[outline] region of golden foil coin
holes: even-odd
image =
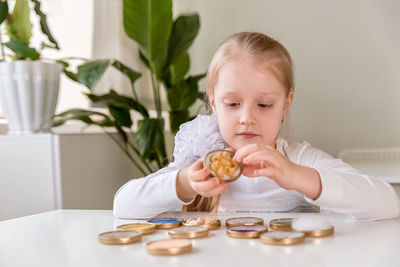
[[[259,225],[255,225],[253,226],[236,226],[228,228],[227,231],[228,236],[235,238],[258,238],[262,233],[267,232],[267,227]]]
[[[174,228],[169,230],[168,233],[170,237],[183,239],[188,238],[190,239],[203,237],[208,236],[209,231],[208,229],[204,227],[192,226],[182,226],[184,227]]]
[[[281,218],[277,219],[271,220],[269,224],[271,228],[277,231],[290,231],[292,230],[292,226],[293,218]]]
[[[119,231],[112,231],[110,232],[105,232],[98,235],[98,239],[101,243],[106,244],[114,245],[123,244],[128,244],[136,242],[140,240],[142,236],[140,232],[134,231],[127,231],[123,232]]]
[[[272,232],[264,233],[260,235],[260,237],[261,241],[267,244],[274,245],[284,245],[282,246],[289,245],[293,245],[298,244],[304,242],[305,238],[305,235],[301,232],[296,232],[278,231],[274,231]]]
[[[308,237],[324,237],[332,235],[334,232],[334,227],[332,226],[331,228],[319,230],[304,231],[300,231],[302,232]],[[296,231],[298,231],[297,229]]]
[[[152,233],[155,231],[156,227],[156,225],[152,223],[129,223],[131,224],[126,224],[118,226],[117,227],[117,231],[137,231],[143,234],[147,234]]]
[[[147,252],[153,255],[176,255],[188,252],[192,249],[192,243],[190,240],[186,239],[169,239],[167,240],[160,240],[148,242],[146,245],[146,248]]]
[[[250,217],[235,217],[226,220],[225,223],[227,227],[242,226],[249,226],[258,225],[262,225],[264,224],[264,220],[262,218]]]
[[[199,223],[196,221],[188,221],[191,219],[189,219],[183,222],[184,227],[185,226],[198,226],[207,228],[209,230],[213,230],[218,229],[221,225],[221,221],[219,220],[215,220],[215,222],[211,223]],[[195,218],[190,218],[193,219]]]
[[[308,237],[323,237],[332,235],[334,232],[334,228],[333,226],[326,217],[314,215],[315,216],[303,216],[298,218],[294,220],[292,224],[292,228],[294,231],[298,231],[302,232]]]

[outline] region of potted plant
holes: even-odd
[[[46,48],[59,49],[58,43],[50,32],[45,15],[41,10],[41,5],[39,0],[16,0],[12,11],[7,0],[0,0],[0,47],[1,51],[0,66],[0,96],[1,104],[8,122],[9,134],[21,134],[41,132],[45,132],[49,130],[51,126],[51,118],[54,114],[57,102],[59,86],[59,79],[63,66],[56,62],[47,62],[41,59],[41,51]],[[30,19],[32,8],[36,15],[40,18],[40,28],[46,39],[38,49],[31,46],[32,26]]]
[[[139,100],[134,83],[142,75],[118,61],[109,59],[88,61],[78,67],[76,72],[65,70],[65,74],[72,79],[84,85],[88,88],[87,96],[93,103],[102,104],[107,108],[107,112],[97,112],[81,109],[71,109],[56,115],[54,119],[54,126],[59,126],[69,120],[79,120],[89,125],[93,124],[101,127],[119,146],[144,176],[168,164],[170,159],[167,154],[164,134],[165,122],[161,114],[163,110],[161,98],[161,90],[165,89],[169,108],[170,128],[173,134],[179,129],[180,124],[193,118],[188,110],[198,98],[203,99],[203,93],[199,92],[198,81],[203,78],[205,74],[189,76],[190,59],[187,51],[197,34],[200,26],[200,20],[198,14],[179,15],[175,20],[172,15],[172,0],[150,0],[146,1],[134,0],[123,0],[123,13],[124,27],[128,36],[138,44],[140,58],[150,72],[156,117],[150,117],[148,108]],[[109,66],[115,67],[131,80],[132,96],[121,95],[111,89],[109,93],[101,95],[94,95],[92,90]],[[117,130],[119,139],[110,134],[109,128]],[[132,134],[133,121],[137,121],[137,130]]]

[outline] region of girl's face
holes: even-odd
[[[273,74],[261,66],[257,66],[250,64],[246,59],[235,59],[228,62],[219,70],[218,81],[214,89],[214,93],[210,98],[210,102],[214,112],[217,116],[221,133],[225,141],[234,149],[238,149],[246,145],[255,143],[269,145],[275,147],[275,141],[280,129],[281,123],[287,112],[292,102],[293,96],[293,90],[287,95],[285,89]]]

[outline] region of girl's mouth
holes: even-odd
[[[241,132],[243,133],[239,133],[238,135],[246,139],[249,139],[257,137],[258,135],[251,132]]]

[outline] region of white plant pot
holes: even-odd
[[[60,76],[62,69],[62,65],[57,63],[48,63],[37,61],[22,61],[0,62],[0,99],[2,108],[5,116],[8,122],[8,134],[28,134],[42,132],[49,132],[51,125],[51,117],[54,115],[58,98]]]

